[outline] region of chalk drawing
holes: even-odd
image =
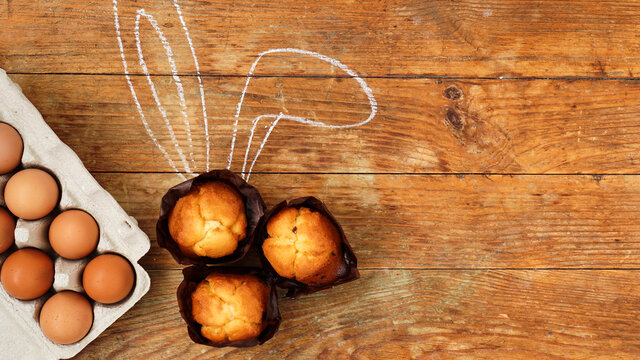
[[[166,125],[173,143],[176,148],[186,170],[189,171],[189,165],[179,145],[170,121],[162,104],[159,98],[152,79],[150,75],[144,58],[140,40],[139,25],[140,17],[143,16],[148,19],[150,23],[156,30],[168,53],[172,52],[168,44],[165,44],[166,40],[163,35],[156,22],[151,15],[147,15],[143,9],[138,9],[135,22],[134,33],[136,40],[136,44],[138,55],[140,65],[145,75],[157,107]]]
[[[263,118],[275,117],[275,119],[269,126],[266,134],[251,164],[248,172],[245,179],[248,182],[254,165],[269,137],[272,131],[280,120],[285,116],[283,113],[276,115],[261,115],[255,118],[253,121],[252,127],[245,154],[242,170],[242,175],[244,179],[245,175],[245,171],[249,153],[254,135],[254,133],[259,121]]]
[[[173,52],[170,45],[157,22],[152,15],[147,14],[144,9],[137,9],[134,32],[140,64],[147,79],[149,84],[153,89],[153,83],[144,60],[140,41],[139,26],[140,16],[145,16],[156,32],[165,50],[168,61],[170,65],[173,80],[176,85],[177,90],[180,101],[180,111],[183,117],[187,135],[187,139],[189,143],[190,157],[192,164],[194,163],[192,140],[183,86],[180,78],[177,69],[173,56]],[[159,109],[161,106],[157,94],[154,89],[154,97]],[[185,162],[185,171],[191,172],[188,165]],[[165,120],[170,128],[169,121],[165,115]],[[175,139],[172,128],[170,131]],[[181,152],[179,146],[178,147],[179,152]],[[174,140],[176,144],[178,143]]]
[[[309,125],[335,129],[341,129],[361,126],[371,121],[375,116],[377,112],[377,102],[373,94],[371,89],[363,79],[341,62],[337,60],[315,52],[294,48],[281,48],[277,49],[273,49],[262,52],[253,63],[247,76],[247,79],[239,101],[236,108],[231,147],[228,159],[227,169],[230,169],[233,160],[233,156],[238,127],[239,119],[246,92],[251,80],[254,76],[254,72],[261,59],[266,55],[276,53],[290,53],[311,56],[331,64],[339,68],[357,81],[365,93],[370,103],[371,111],[369,116],[363,121],[354,124],[342,125],[331,125],[301,117],[281,114],[277,115],[272,114],[264,115],[261,118],[268,117],[277,118],[277,120],[284,119],[290,120]],[[277,121],[274,121],[261,145],[260,150],[262,149],[275,125],[277,125]],[[246,156],[251,146],[251,141],[253,137],[254,124],[247,146]],[[246,176],[248,178],[260,152],[258,152]],[[243,177],[247,159],[245,155],[245,161],[243,165]],[[261,117],[255,118],[260,119]]]
[[[194,62],[196,70],[196,76],[198,81],[202,107],[203,119],[205,132],[206,150],[206,171],[209,171],[210,167],[210,146],[209,127],[207,115],[205,98],[204,93],[204,88],[201,77],[200,71],[199,64],[191,38],[185,21],[183,17],[182,12],[177,0],[173,0],[173,3],[180,20],[183,30],[187,39],[188,43]]]
[[[125,57],[120,28],[118,13],[117,0],[113,0],[114,22],[117,40],[123,65],[126,80],[141,119],[146,131],[156,146],[158,148],[168,161],[170,165],[181,178],[186,179],[184,175],[180,173],[175,164],[165,149],[159,142],[155,136],[148,123],[145,116],[132,83],[128,69],[128,65]],[[174,142],[175,147],[179,149],[177,142]]]
[[[153,16],[141,8],[136,11],[134,32],[139,62],[148,84],[157,107],[165,123],[171,139],[184,167],[184,173],[193,174],[189,162],[196,168],[193,153],[193,143],[183,85],[179,76],[172,49],[160,26]],[[343,129],[361,126],[371,121],[377,113],[377,102],[371,89],[365,81],[340,61],[319,53],[301,49],[291,48],[279,48],[265,51],[259,54],[250,69],[239,101],[236,107],[230,152],[229,151],[227,168],[231,168],[238,131],[239,120],[246,93],[256,68],[263,57],[270,54],[279,53],[297,54],[314,57],[339,68],[351,77],[356,80],[369,100],[371,111],[366,119],[357,123],[342,125],[332,125],[319,121],[282,113],[261,115],[254,118],[247,144],[242,169],[243,176],[248,181],[256,163],[273,130],[281,120],[288,120],[307,125],[333,129]],[[180,107],[186,130],[189,149],[189,161],[178,142],[170,120],[161,102],[145,61],[141,43],[139,24],[141,17],[145,18],[154,29],[165,50],[180,101]],[[179,176],[186,178],[177,167],[166,150],[159,142],[150,127],[143,111],[132,83],[122,41],[118,12],[118,0],[113,0],[114,22],[116,30],[117,39],[126,79],[131,93],[146,131],[156,146],[167,159],[170,165]],[[180,6],[177,0],[172,0],[187,40],[196,69],[196,75],[199,87],[206,141],[206,172],[210,167],[210,138],[204,87],[202,82],[198,59]],[[247,170],[247,166],[256,128],[262,119],[273,119],[267,127],[268,129]]]

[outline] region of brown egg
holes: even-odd
[[[11,126],[5,123],[0,123],[0,175],[8,173],[15,169],[20,164],[23,151],[23,142],[19,133]]]
[[[79,259],[87,256],[96,248],[99,238],[99,230],[98,225],[93,217],[87,213],[81,210],[68,210],[58,215],[53,221],[49,229],[49,241],[54,251],[64,258],[71,259]]]
[[[0,207],[0,255],[4,252],[9,249],[14,242],[14,234],[16,222],[13,216],[4,208]]]
[[[83,273],[83,286],[88,296],[98,302],[106,304],[111,304],[122,300],[129,294],[134,284],[134,272],[128,261],[119,255],[109,254],[105,254],[95,258],[87,264]]]
[[[50,213],[55,207],[57,203],[59,195],[59,188],[54,178],[48,173],[39,169],[27,169],[19,172],[12,176],[6,185],[4,192],[4,196],[6,204],[10,211],[18,217],[27,220],[33,220],[41,218]]]
[[[45,336],[55,343],[60,344],[71,344],[80,340],[85,337],[91,328],[93,321],[93,314],[92,307],[87,298],[78,293],[70,291],[65,291],[56,294],[46,301],[41,310],[39,318],[40,326]]]
[[[54,277],[54,265],[51,259],[43,252],[37,249],[31,248],[26,248],[17,251],[10,255],[4,262],[0,271],[0,281],[7,292],[12,296],[21,300],[31,300],[39,297],[43,295],[49,290],[53,283]]]

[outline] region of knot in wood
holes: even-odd
[[[464,126],[461,117],[456,111],[454,108],[449,108],[446,112],[445,119],[446,123],[447,123],[452,126],[455,130],[462,130]]]
[[[443,95],[446,98],[453,101],[460,99],[462,96],[462,91],[455,86],[451,85],[444,90]]]

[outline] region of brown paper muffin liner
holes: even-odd
[[[260,221],[255,231],[254,246],[258,252],[264,268],[271,273],[276,279],[278,286],[288,290],[286,296],[289,297],[296,297],[300,295],[308,294],[358,279],[360,276],[357,266],[357,259],[347,239],[341,226],[322,201],[314,197],[303,197],[288,201],[283,201],[267,212]],[[294,207],[296,208],[305,207],[321,213],[333,222],[340,234],[342,246],[344,264],[341,273],[337,279],[330,283],[318,286],[310,286],[293,279],[282,277],[275,271],[264,255],[262,249],[262,245],[268,236],[266,225],[273,216],[283,209],[289,207]]]
[[[159,246],[168,250],[177,262],[184,265],[197,264],[221,264],[234,262],[241,259],[251,247],[254,231],[266,208],[263,200],[258,190],[250,185],[239,176],[228,170],[213,170],[181,183],[171,188],[162,198],[160,216],[156,225],[157,241]],[[247,222],[246,237],[238,242],[238,247],[232,254],[219,258],[199,257],[195,258],[184,255],[177,244],[171,236],[168,226],[170,215],[178,200],[189,192],[194,185],[211,181],[224,181],[236,189],[243,197]]]
[[[278,329],[281,319],[277,301],[277,295],[275,283],[275,279],[270,273],[257,268],[239,267],[215,267],[209,266],[198,265],[189,267],[183,269],[183,273],[184,279],[177,289],[177,297],[181,315],[186,322],[190,338],[196,343],[216,347],[249,347],[262,344],[274,336]],[[212,273],[243,275],[253,275],[261,279],[272,289],[265,310],[263,317],[263,321],[266,325],[262,332],[255,338],[215,343],[201,335],[201,325],[194,320],[192,313],[192,302],[191,295],[195,290],[198,284]]]

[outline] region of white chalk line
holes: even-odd
[[[268,131],[253,161],[247,174],[247,181],[259,155],[273,129],[281,119],[286,119],[313,126],[335,129],[340,129],[358,127],[364,125],[372,120],[375,116],[377,112],[377,102],[371,89],[366,82],[344,64],[337,60],[315,52],[293,48],[281,48],[268,50],[259,54],[258,58],[253,63],[247,76],[246,82],[236,109],[231,147],[228,159],[227,169],[230,169],[232,161],[237,133],[240,113],[247,89],[252,78],[256,67],[263,56],[273,53],[294,53],[312,56],[329,63],[339,68],[357,81],[365,93],[370,103],[371,108],[371,112],[367,119],[358,123],[346,125],[330,125],[320,121],[316,121],[297,116],[285,115],[281,113],[279,115],[271,114],[258,116],[254,119],[251,132],[245,153],[245,157],[242,170],[244,174],[248,157],[248,153],[252,144],[254,132],[258,121],[263,118],[275,118]]]
[[[280,120],[286,116],[282,113],[276,115],[272,114],[264,115],[259,116],[254,119],[249,139],[248,140],[248,145],[246,149],[245,154],[242,170],[242,177],[248,182],[253,168],[272,131]],[[245,178],[245,172],[248,156],[255,131],[257,125],[262,118],[267,118],[270,117],[276,119],[270,124],[261,144],[251,164],[248,172]]]
[[[188,171],[189,167],[188,163],[179,145],[170,121],[158,95],[156,89],[145,62],[141,45],[139,30],[139,25],[140,17],[143,16],[149,20],[154,28],[155,27],[152,21],[155,21],[152,16],[145,13],[144,9],[139,9],[137,12],[134,28],[134,32],[139,61],[141,67],[146,78],[157,107],[166,125],[172,141],[181,159],[186,170]]]
[[[143,124],[148,135],[149,135],[156,146],[166,158],[173,169],[182,179],[186,180],[186,177],[182,174],[180,172],[166,150],[164,148],[157,140],[147,121],[129,75],[128,66],[124,52],[120,29],[118,10],[118,4],[117,0],[113,0],[114,21],[119,49],[123,65],[126,80],[140,116]]]
[[[147,14],[144,9],[137,9],[136,25],[138,25],[140,15],[145,16],[154,29],[165,50],[166,55],[172,72],[172,78],[174,81],[180,101],[180,111],[184,120],[190,154],[189,153],[191,162],[195,167],[194,161],[192,139],[189,120],[187,113],[186,103],[183,86],[180,78],[178,75],[177,67],[174,60],[172,49],[161,28],[153,16],[154,15]],[[138,48],[137,48],[139,58],[142,58],[142,51],[139,45],[140,43],[139,29],[137,26],[135,33]],[[150,75],[146,67],[143,70],[145,75],[150,79]],[[191,172],[187,164],[185,164],[185,171]]]
[[[254,166],[271,133],[280,120],[289,120],[308,125],[317,126],[318,121],[312,121],[306,118],[289,115],[281,114],[266,114],[256,117],[252,122],[252,127],[248,141],[248,143],[245,154],[242,170],[242,176],[247,182],[251,174]],[[248,172],[245,173],[247,161],[248,161],[248,154],[250,150],[255,130],[259,121],[264,118],[276,118],[268,127],[268,130],[249,168]]]
[[[210,166],[210,144],[209,127],[204,92],[204,88],[201,77],[200,71],[199,64],[192,41],[190,37],[189,31],[184,20],[180,6],[177,0],[172,0],[175,7],[181,23],[184,32],[187,39],[195,66],[196,70],[196,75],[199,85],[201,100],[206,142],[206,170],[208,173]]]
[[[263,56],[273,53],[294,53],[312,56],[338,67],[357,81],[367,96],[371,106],[371,113],[367,119],[358,123],[346,125],[330,125],[320,121],[315,121],[302,117],[280,114],[261,115],[254,119],[246,150],[242,170],[244,174],[248,160],[248,156],[258,122],[263,118],[274,118],[246,174],[247,181],[254,166],[272,131],[281,119],[286,119],[309,125],[336,129],[357,127],[366,124],[374,118],[377,112],[377,103],[370,88],[363,79],[345,65],[337,60],[315,52],[293,48],[270,49],[261,53],[251,66],[241,97],[236,109],[232,141],[227,168],[231,166],[237,133],[238,122],[247,89],[252,78],[256,67]],[[161,103],[145,62],[140,42],[139,27],[140,16],[144,16],[154,28],[165,49],[180,100],[181,112],[184,118],[189,141],[191,162],[194,164],[192,140],[183,87],[175,63],[172,50],[159,25],[152,15],[147,14],[144,9],[138,9],[136,18],[135,31],[137,49],[140,62],[159,110],[163,117],[175,146],[182,160],[186,173],[191,173],[188,163],[179,146],[168,117]],[[130,79],[126,60],[121,39],[118,15],[117,0],[113,0],[116,31],[126,78],[142,119],[145,128],[156,145],[163,153],[175,171],[179,173],[174,163],[155,137],[147,122]],[[204,90],[200,74],[199,65],[190,35],[177,0],[172,0],[179,17],[189,45],[196,68],[200,91],[207,148],[206,170],[209,171],[210,151],[210,142]]]

